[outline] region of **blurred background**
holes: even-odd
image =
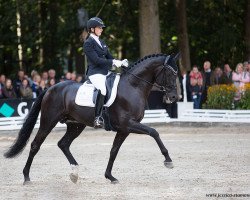
[[[211,60],[212,67],[230,63],[233,67],[239,62],[250,59],[250,0],[157,0],[62,0],[58,1],[48,0],[0,0],[0,72],[14,78],[18,69],[24,69],[28,74],[33,70],[40,72],[53,68],[58,76],[68,71],[84,74],[85,68],[84,64],[83,41],[86,34],[86,21],[93,16],[99,16],[105,23],[106,27],[101,38],[107,43],[112,54],[119,59],[127,58],[131,63],[148,54],[161,52],[168,54],[182,51],[181,69],[190,70],[192,65],[202,65],[205,59]]]

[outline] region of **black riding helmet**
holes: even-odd
[[[90,18],[87,23],[87,28],[89,32],[91,28],[100,27],[104,28],[105,26],[103,22],[100,18],[96,17],[92,17],[94,18]]]

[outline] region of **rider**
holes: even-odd
[[[95,113],[94,128],[103,128],[103,120],[101,116],[102,110],[104,104],[104,100],[106,95],[106,86],[105,84],[107,75],[109,70],[112,66],[119,67],[123,66],[128,67],[128,62],[126,59],[122,60],[117,60],[113,58],[109,51],[107,45],[103,41],[99,39],[105,26],[102,20],[97,17],[90,18],[87,23],[87,27],[89,36],[84,43],[84,51],[87,57],[88,66],[87,75],[92,84],[97,88],[98,92],[95,108]]]

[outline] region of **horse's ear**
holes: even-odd
[[[181,53],[179,52],[178,52],[173,59],[174,59],[175,63],[180,57]]]

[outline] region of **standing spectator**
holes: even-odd
[[[197,66],[193,66],[193,68],[189,75],[190,80],[189,91],[191,92],[193,103],[194,101],[194,109],[200,109],[201,107],[201,99],[203,92],[203,78],[201,72],[200,73]]]
[[[19,70],[17,74],[17,78],[13,81],[14,88],[18,98],[19,96],[20,98],[20,92],[19,94],[20,87],[24,78],[25,78],[25,74],[24,70],[20,69],[22,70]]]
[[[37,96],[37,91],[40,86],[41,78],[42,77],[38,74],[35,74],[33,78],[32,85],[31,86],[33,94],[33,98],[36,98]]]
[[[7,77],[5,84],[5,85],[2,91],[4,98],[16,98],[16,94],[13,86],[12,83],[11,79],[8,79]]]
[[[210,83],[212,87],[214,85],[225,84],[225,79],[224,81],[223,73],[220,67],[216,67],[214,71],[212,72],[211,77]]]
[[[45,80],[42,79],[40,82],[39,87],[37,90],[37,93],[36,93],[38,97],[43,91],[47,90],[47,86],[46,85]]]
[[[207,98],[207,92],[210,85],[211,87],[211,83],[210,82],[212,70],[211,69],[211,63],[209,61],[205,61],[203,65],[204,72],[202,73],[203,79],[204,90],[202,95],[202,99],[201,100],[202,104],[206,102]]]
[[[247,71],[248,65],[248,61],[245,61],[243,64],[243,71]]]
[[[250,82],[250,76],[248,72],[244,72],[243,69],[243,65],[242,63],[238,63],[236,67],[235,72],[233,72],[232,79],[234,84],[237,89],[237,91],[235,95],[235,98],[234,98],[236,102],[240,100],[242,92],[244,88],[245,83],[246,83]]]
[[[187,101],[190,102],[194,101],[192,99],[192,95],[190,89],[190,75],[189,77],[190,71],[188,71],[185,76],[187,77],[185,77],[186,79],[186,90],[187,94],[186,92],[187,97]],[[184,74],[183,77],[184,79]],[[194,66],[196,66],[195,64]]]
[[[224,66],[223,79],[225,80],[225,84],[232,84],[232,70],[229,65],[229,64],[226,63]]]
[[[20,87],[20,97],[26,99],[32,99],[33,97],[33,93],[31,87],[29,85],[29,81],[27,79],[23,79],[22,84]]]
[[[169,99],[168,100],[164,94],[163,99],[163,100],[166,105],[166,110],[170,118],[176,118],[178,117],[177,110],[177,101],[173,102],[172,103]],[[178,100],[178,101],[182,98],[181,91],[181,86],[180,81],[178,76],[176,79],[177,92]]]

